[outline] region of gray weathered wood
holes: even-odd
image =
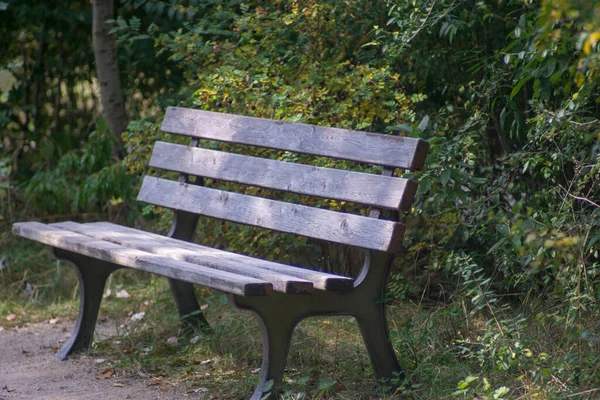
[[[311,282],[315,288],[322,290],[333,291],[344,291],[353,288],[354,280],[350,278],[345,277],[312,270],[304,268],[291,266],[212,248],[189,242],[174,239],[166,238],[160,235],[114,224],[107,222],[86,223],[85,226],[96,227],[110,232],[116,236],[122,237],[126,237],[141,241],[146,240],[151,240],[158,241],[172,245],[182,249],[188,250],[199,256],[207,258],[209,264],[214,260],[235,262],[245,265],[263,269],[269,271],[290,276]]]
[[[419,139],[363,132],[270,120],[197,110],[169,107],[162,124],[162,130],[169,133],[194,137],[263,147],[368,163],[415,170],[423,167],[429,143]]]
[[[331,199],[346,201],[390,209],[410,210],[417,183],[406,179],[291,163],[200,148],[196,148],[163,142],[156,142],[149,165],[156,168],[233,182]]]
[[[159,256],[142,251],[129,248],[116,244],[36,222],[27,222],[13,224],[13,233],[51,246],[124,266],[149,272],[184,281],[203,285],[215,289],[244,296],[266,295],[272,293],[272,284],[253,278],[217,270],[212,268]]]
[[[358,215],[348,214],[235,193],[146,176],[139,193],[138,200],[148,203],[177,210],[182,210],[239,223],[247,224],[347,245],[393,253],[400,250],[404,226],[397,222],[375,219]]]
[[[272,271],[235,261],[224,259],[216,256],[182,248],[172,241],[167,241],[164,237],[151,239],[146,236],[140,236],[130,233],[119,232],[108,227],[88,224],[81,224],[73,222],[62,222],[49,225],[114,243],[127,247],[132,248],[172,259],[183,261],[258,279],[272,283],[274,290],[288,294],[298,294],[310,292],[314,286],[311,282],[281,273]]]

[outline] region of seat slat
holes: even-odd
[[[264,119],[198,110],[168,107],[161,129],[169,133],[219,141],[250,145],[288,151],[407,169],[415,170],[423,167],[429,143],[419,139],[317,126]]]
[[[161,142],[156,142],[149,165],[156,168],[233,182],[331,199],[346,201],[383,208],[409,210],[418,184],[410,180],[379,175],[312,166],[267,159]]]
[[[48,245],[120,265],[149,272],[183,281],[204,285],[210,288],[244,296],[251,296],[266,295],[272,293],[272,284],[258,279],[217,270],[212,268],[159,256],[119,245],[55,227],[36,222],[27,222],[13,224],[13,233]]]
[[[166,243],[172,244],[180,248],[192,251],[197,255],[220,261],[230,261],[291,276],[312,282],[316,289],[335,291],[342,291],[352,289],[354,280],[350,278],[318,271],[292,266],[255,258],[222,250],[216,249],[185,241],[169,238],[156,234],[106,222],[85,223],[86,226],[98,227],[106,230],[140,240],[156,240]]]
[[[255,226],[363,248],[394,253],[400,250],[404,226],[396,222],[371,218],[256,197],[152,177],[146,176],[139,193],[138,200],[164,207]]]
[[[237,274],[251,277],[272,283],[274,290],[288,294],[311,293],[313,286],[311,282],[278,272],[271,271],[240,262],[220,258],[213,255],[202,254],[192,250],[182,248],[175,243],[167,241],[165,237],[159,239],[130,233],[119,232],[111,227],[77,223],[73,222],[62,222],[49,225],[114,243],[127,247],[170,258]]]

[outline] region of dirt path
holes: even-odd
[[[95,379],[107,366],[92,356],[80,356],[62,362],[53,357],[56,351],[70,335],[73,322],[52,324],[46,323],[33,324],[16,330],[0,330],[0,400],[77,400],[84,399],[95,400],[140,399],[138,400],[207,399],[200,393],[188,393],[181,387],[154,384],[150,379],[124,377],[114,375],[107,379]],[[110,334],[110,328],[99,326],[98,331],[105,335]]]

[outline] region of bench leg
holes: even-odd
[[[389,385],[391,379],[402,380],[404,377],[404,373],[397,360],[390,338],[384,304],[376,304],[372,310],[366,313],[362,312],[355,316],[359,325],[373,368],[376,378],[380,381],[384,380]]]
[[[387,282],[394,258],[388,254],[380,252],[372,252],[367,255],[367,259],[357,279],[357,287],[355,291],[354,308],[352,313],[356,318],[377,379],[386,381],[388,387],[392,378],[399,380],[403,379],[404,373],[398,362],[390,339],[385,304],[381,299],[385,297]]]
[[[259,298],[255,301],[247,297],[229,296],[230,302],[239,308],[251,311],[255,314],[259,322],[262,335],[263,351],[263,357],[259,381],[250,400],[260,400],[268,393],[272,393],[271,399],[276,399],[276,393],[281,384],[290,347],[293,330],[302,318],[295,318],[295,312],[288,312],[278,304],[270,302],[266,302]]]
[[[67,359],[69,355],[81,351],[89,351],[92,341],[100,305],[104,291],[106,280],[111,273],[120,268],[119,266],[56,248],[54,248],[54,253],[56,257],[70,262],[74,264],[78,274],[80,289],[80,302],[79,313],[77,321],[70,338],[56,355],[58,359],[63,360]]]
[[[354,290],[346,292],[329,292],[316,290],[311,294],[294,296],[275,294],[270,296],[246,297],[230,295],[229,302],[241,309],[254,312],[259,320],[263,338],[263,361],[259,383],[251,400],[260,400],[266,392],[276,393],[278,387],[281,383],[293,331],[296,325],[305,318],[316,316],[352,315],[357,319],[377,380],[386,380],[385,386],[400,384],[404,374],[397,360],[390,338],[387,321],[385,304],[381,300],[384,296],[392,259],[390,255],[379,252],[369,254],[364,266],[356,281]],[[272,390],[265,390],[266,382],[273,382]]]
[[[212,329],[201,310],[194,289],[194,285],[190,283],[169,278],[169,282],[172,294],[176,304],[182,323],[186,325],[198,328],[205,333],[212,333]],[[180,240],[191,242],[199,219],[198,215],[184,211],[175,211],[173,224],[169,233],[168,237]]]
[[[190,283],[169,278],[169,282],[172,294],[176,304],[182,323],[199,329],[205,333],[210,333],[213,331],[201,310],[196,296],[195,294],[194,285]]]

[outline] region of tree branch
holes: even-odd
[[[596,203],[591,200],[584,197],[578,196],[576,196],[572,194],[566,189],[561,185],[557,185],[564,191],[565,191],[566,195],[574,199],[586,202],[598,208],[600,208],[600,205]]]

